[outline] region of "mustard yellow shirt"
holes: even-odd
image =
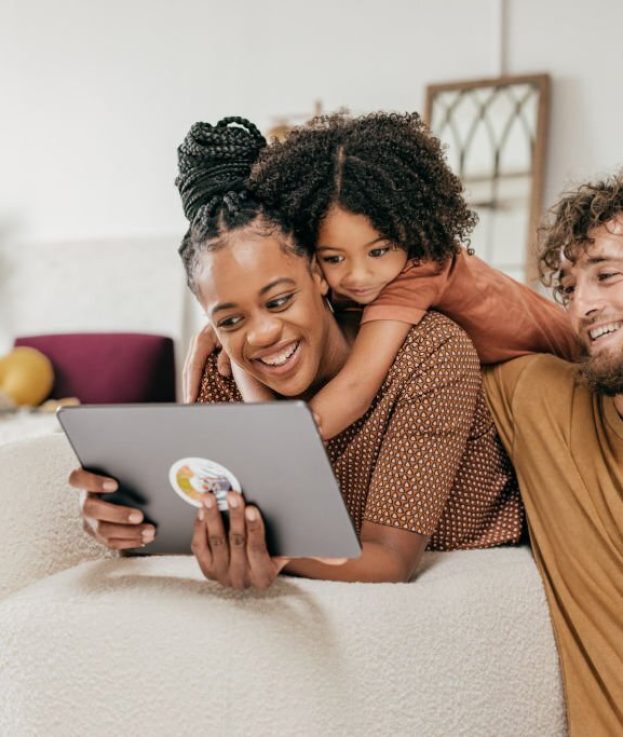
[[[623,422],[611,398],[590,392],[577,378],[577,367],[553,356],[535,355],[520,358],[487,370],[485,378],[486,395],[502,440],[515,467],[527,515],[533,553],[545,587],[557,643],[567,704],[570,737],[612,737],[623,734]]]

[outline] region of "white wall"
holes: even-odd
[[[502,56],[508,73],[549,71],[554,75],[552,129],[547,165],[546,202],[550,203],[570,177],[581,178],[623,163],[620,30],[623,25],[623,4],[618,0],[599,0],[576,6],[566,0],[390,0],[384,3],[370,0],[225,0],[110,0],[102,4],[77,0],[3,0],[0,43],[0,353],[16,332],[46,331],[60,321],[40,270],[31,269],[32,245],[53,250],[62,262],[61,248],[93,248],[93,241],[111,244],[109,261],[82,281],[73,273],[66,290],[79,293],[76,325],[101,327],[94,300],[89,302],[89,280],[114,277],[131,294],[139,257],[132,256],[125,269],[120,254],[149,244],[169,243],[173,252],[185,227],[175,186],[176,149],[193,120],[213,121],[226,114],[244,114],[266,129],[276,115],[309,111],[320,97],[328,110],[347,105],[356,113],[376,109],[421,109],[426,82],[498,75]],[[158,312],[151,310],[149,320],[136,320],[136,304],[111,296],[107,304],[109,329],[134,324],[158,325]],[[179,290],[182,280],[181,268],[169,265],[172,289]],[[22,304],[2,308],[2,294],[22,295]],[[151,293],[146,288],[135,296],[144,312]],[[161,304],[162,332],[170,331],[170,315]],[[500,35],[500,9],[506,7],[507,33]],[[108,290],[97,288],[99,313]],[[180,336],[190,327],[178,326]]]
[[[608,174],[623,166],[623,96],[621,92],[621,71],[623,67],[623,45],[621,39],[623,27],[623,2],[619,0],[596,0],[580,3],[563,0],[512,0],[508,5],[508,64],[510,72],[524,72],[549,71],[553,78],[552,102],[544,197],[544,205],[552,205],[565,187],[595,176]]]
[[[425,83],[431,79],[492,73],[486,39],[489,29],[489,0],[434,2],[391,0],[384,13],[376,0],[266,0],[262,3],[242,0],[110,0],[104,4],[74,0],[15,0],[0,33],[0,67],[8,71],[2,102],[5,111],[0,151],[5,173],[0,184],[1,220],[16,237],[41,240],[180,233],[185,227],[173,182],[176,172],[176,148],[194,120],[213,120],[227,114],[242,114],[265,126],[275,114],[310,111],[314,100],[320,97],[329,109],[347,105],[358,111],[376,108],[420,109]],[[461,39],[465,27],[484,25],[483,44]]]

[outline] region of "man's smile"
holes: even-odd
[[[588,332],[591,342],[592,343],[601,339],[602,337],[618,331],[623,326],[623,322],[619,321],[611,322],[589,329]]]

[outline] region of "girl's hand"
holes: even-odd
[[[186,404],[195,402],[198,396],[202,377],[208,355],[221,348],[211,325],[207,323],[202,330],[192,338],[186,357],[183,370],[183,400]],[[217,368],[220,374],[226,377],[231,375],[231,367],[229,357],[224,351],[220,350],[217,360]]]

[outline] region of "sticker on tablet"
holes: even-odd
[[[169,473],[169,481],[175,492],[186,502],[198,508],[200,507],[202,498],[205,493],[212,492],[216,497],[219,510],[227,511],[227,492],[231,490],[241,492],[241,487],[239,481],[230,471],[223,466],[213,461],[201,458],[192,457],[180,459],[171,466]]]

